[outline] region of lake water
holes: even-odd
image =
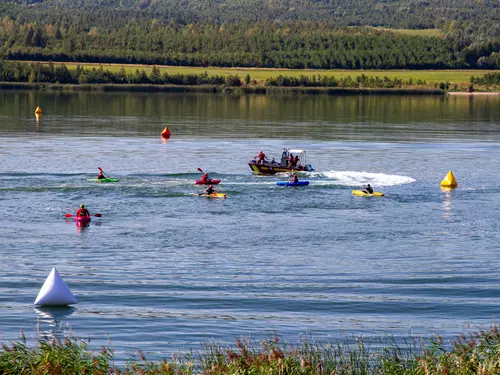
[[[243,96],[119,93],[63,93],[0,91],[0,342],[17,340],[21,328],[32,343],[42,334],[62,335],[69,330],[81,337],[93,336],[92,346],[107,343],[107,332],[120,362],[130,358],[141,348],[150,360],[198,349],[211,338],[232,345],[241,335],[263,340],[274,330],[292,344],[306,334],[323,343],[354,336],[430,336],[437,333],[451,339],[458,333],[490,327],[500,314],[500,183],[498,179],[500,160],[500,97],[366,96]],[[304,149],[315,171],[300,176],[312,182],[305,188],[281,188],[274,184],[287,176],[253,176],[246,162],[261,150],[278,160],[283,147]],[[70,310],[35,309],[31,304],[54,265],[80,303]],[[198,167],[223,180],[218,188],[229,195],[224,201],[195,196],[202,189],[192,184],[199,177]],[[87,228],[79,228],[63,214],[74,213],[83,202],[96,217]],[[386,194],[383,198],[352,197],[351,190],[367,182]],[[454,172],[460,187],[452,192],[442,192],[438,184],[450,169]],[[97,166],[120,181],[115,184],[96,184],[86,180],[97,176]],[[168,125],[173,137],[163,144],[158,134]],[[33,112],[38,104],[45,111],[37,121]]]

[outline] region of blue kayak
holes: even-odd
[[[287,182],[289,181],[279,181],[275,183],[277,184],[275,185],[282,186],[304,186],[309,185],[309,181]]]

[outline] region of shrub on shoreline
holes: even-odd
[[[52,374],[63,375],[75,374],[156,375],[234,375],[238,374],[257,375],[459,375],[495,375],[500,373],[500,330],[494,325],[487,331],[480,331],[467,337],[463,335],[446,345],[440,337],[425,341],[412,338],[399,344],[389,337],[367,342],[361,338],[353,341],[347,340],[324,346],[311,340],[304,340],[297,346],[289,346],[276,337],[261,342],[260,347],[249,340],[237,340],[235,347],[227,348],[217,343],[211,342],[204,345],[198,356],[188,355],[182,360],[177,359],[158,361],[148,361],[140,350],[136,361],[126,363],[124,368],[115,367],[113,350],[104,345],[99,352],[92,351],[84,341],[74,337],[68,337],[63,340],[43,340],[33,347],[28,347],[24,337],[9,346],[4,344],[0,352],[0,373],[12,375]]]

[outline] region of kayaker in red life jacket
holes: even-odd
[[[299,182],[298,176],[295,173],[291,175],[289,179],[289,182],[295,183]]]
[[[209,194],[208,195],[215,193],[215,191],[213,187],[213,185],[211,185],[205,190],[205,194]]]
[[[84,204],[81,204],[79,209],[77,210],[76,215],[78,217],[90,217],[90,212],[85,208]]]
[[[104,173],[101,167],[98,167],[99,171],[99,173],[97,177],[97,179],[104,179],[107,177],[104,174]]]
[[[208,178],[208,173],[204,173],[201,178],[202,183],[203,182],[207,182],[211,181],[209,177]]]

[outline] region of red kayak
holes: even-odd
[[[201,180],[196,180],[195,184],[200,185],[215,185],[220,183],[222,181],[220,180],[209,180],[205,181]]]
[[[91,221],[91,217],[83,216],[75,216],[74,218],[75,222],[80,223],[89,223]]]

